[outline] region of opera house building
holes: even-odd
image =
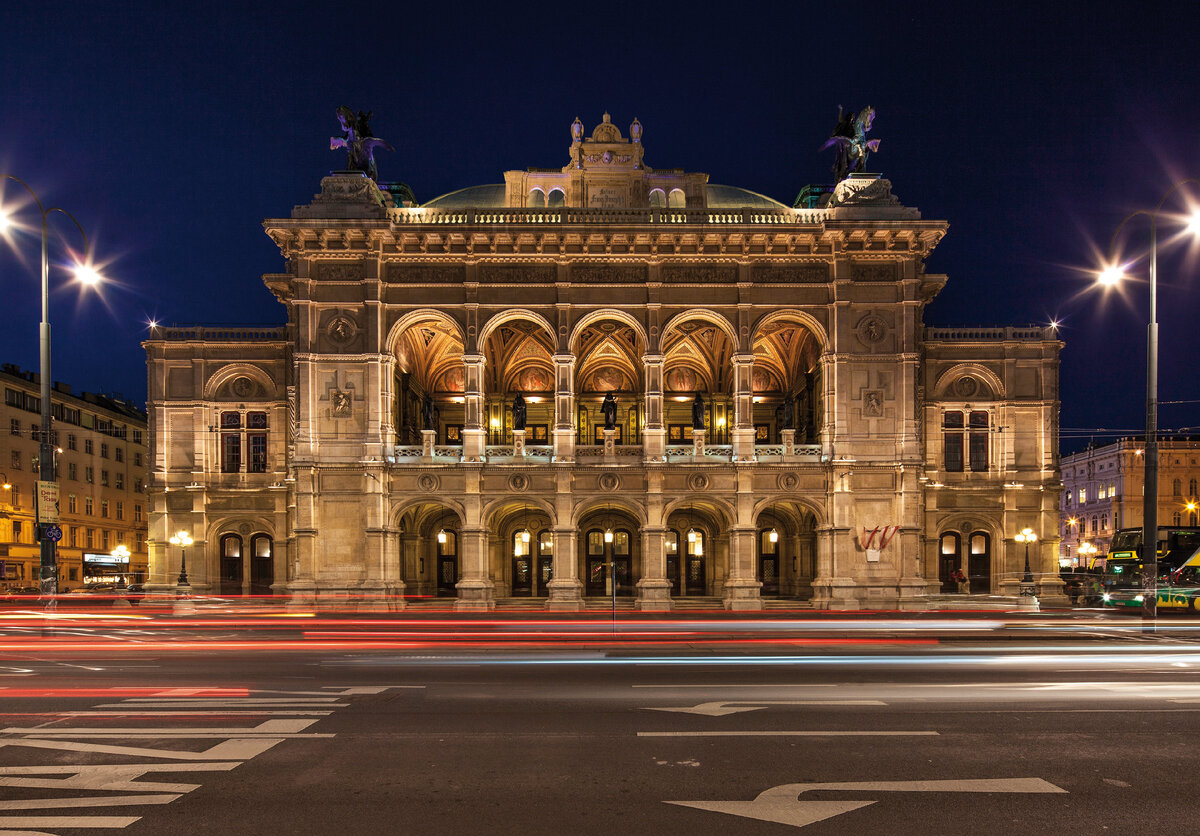
[[[935,328],[924,325],[926,310],[950,278],[926,270],[948,226],[901,202],[880,174],[853,173],[834,186],[805,188],[793,206],[741,188],[710,184],[706,174],[646,166],[639,122],[623,131],[606,116],[589,133],[576,121],[565,166],[505,171],[502,183],[462,189],[416,206],[407,188],[376,182],[360,171],[332,173],[311,200],[263,224],[282,254],[281,270],[262,277],[287,314],[282,328],[156,328],[147,341],[150,439],[150,582],[173,587],[182,555],[173,535],[188,533],[187,570],[192,590],[217,595],[283,594],[302,606],[343,600],[368,608],[399,608],[427,598],[464,610],[516,605],[575,610],[611,604],[647,610],[705,606],[741,610],[804,605],[824,609],[920,609],[941,593],[957,592],[953,570],[969,575],[972,595],[1017,594],[1027,547],[1012,538],[1027,527],[1039,535],[1030,557],[1039,599],[1057,602],[1059,340],[1044,327]]]

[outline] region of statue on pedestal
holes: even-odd
[[[703,398],[701,394],[697,393],[693,401],[692,408],[692,426],[693,430],[705,430],[705,407]]]
[[[526,428],[526,401],[520,393],[516,393],[512,403],[513,430],[524,431]]]
[[[330,149],[346,148],[348,156],[346,169],[350,171],[361,171],[373,180],[378,180],[377,167],[373,156],[376,148],[381,147],[393,152],[393,147],[383,139],[372,137],[369,121],[374,112],[355,112],[348,107],[342,106],[335,111],[343,132],[343,137],[330,137]]]
[[[795,403],[793,397],[789,396],[784,401],[782,412],[782,422],[781,429],[790,430],[795,428]]]
[[[604,418],[604,428],[608,430],[616,429],[616,422],[617,404],[612,392],[608,392],[603,401],[601,407],[601,412]]]
[[[866,140],[866,134],[870,131],[875,113],[873,107],[868,106],[857,113],[844,114],[840,105],[838,122],[831,136],[819,150],[824,150],[831,147],[837,147],[837,157],[833,166],[836,182],[841,182],[851,173],[865,172],[868,153],[878,151],[880,139]]]
[[[433,400],[427,392],[423,397],[421,407],[422,430],[431,430],[436,429],[434,421],[434,409]]]

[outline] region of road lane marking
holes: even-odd
[[[135,736],[156,736],[171,737],[201,734],[206,736],[217,735],[225,737],[294,735],[316,723],[316,719],[298,720],[265,720],[253,727],[202,728],[195,730],[176,727],[132,727],[128,728],[106,727],[11,727],[0,729],[0,734],[8,735],[55,736],[116,736],[120,735]]]
[[[938,731],[882,731],[878,730],[858,731],[812,730],[798,731],[776,730],[752,731],[715,730],[711,731],[687,731],[637,732],[638,737],[692,737],[757,736],[810,736],[814,737],[831,736],[940,736]]]
[[[123,829],[140,820],[140,816],[25,816],[21,817],[0,817],[0,828],[5,832],[14,829],[42,828],[111,829]]]
[[[73,711],[52,712],[56,716],[72,717],[93,716],[151,716],[155,717],[176,716],[198,717],[205,716],[328,716],[335,712],[327,710],[200,710],[173,711],[139,709],[135,710]],[[0,716],[12,716],[1,713]]]
[[[806,705],[812,706],[884,706],[888,703],[878,700],[750,700],[746,701],[718,701],[702,703],[694,706],[666,707],[643,707],[643,710],[651,710],[680,713],[687,713],[714,717],[765,709],[769,706],[781,705],[796,706]]]
[[[158,794],[154,795],[104,796],[31,799],[0,801],[0,810],[21,810],[67,808],[128,806],[142,804],[167,804],[180,798],[182,794]]]
[[[830,683],[777,683],[773,684],[669,684],[665,685],[645,684],[632,684],[632,688],[655,688],[662,689],[685,688],[702,688],[716,690],[728,688],[814,688],[845,687],[845,685]]]
[[[133,780],[148,773],[179,772],[187,773],[229,771],[241,765],[240,761],[170,764],[88,764],[0,767],[0,782],[0,786],[46,789],[73,789],[168,793],[186,793],[200,788],[201,784]],[[68,777],[49,777],[61,774]]]
[[[798,827],[802,827],[877,803],[873,800],[861,801],[802,801],[798,797],[808,791],[900,792],[1013,793],[1067,793],[1063,789],[1040,778],[1013,778],[1009,779],[983,779],[787,784],[765,790],[752,801],[668,801],[664,803]]]

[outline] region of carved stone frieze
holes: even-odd
[[[557,276],[556,268],[552,265],[507,265],[485,264],[480,267],[480,281],[484,284],[553,284]]]
[[[362,263],[358,261],[316,261],[312,267],[312,277],[318,281],[358,281],[362,279],[364,272]]]
[[[853,272],[854,278],[859,281],[894,281],[897,275],[896,264],[889,262],[855,262]]]
[[[732,283],[737,281],[737,268],[733,265],[703,265],[667,264],[661,268],[661,280],[665,283],[690,284],[697,284]]]
[[[751,276],[756,283],[770,284],[775,283],[801,283],[824,282],[829,280],[829,270],[826,264],[809,264],[790,266],[771,264],[757,264],[752,267]]]
[[[388,263],[385,273],[386,281],[395,283],[412,284],[431,284],[460,283],[465,280],[465,264],[410,264]]]
[[[580,264],[571,266],[570,273],[571,281],[582,283],[609,284],[623,284],[644,282],[646,278],[646,267],[642,265],[609,265]]]

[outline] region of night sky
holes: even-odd
[[[397,148],[379,155],[381,179],[407,181],[420,201],[469,185],[501,182],[504,169],[563,166],[575,116],[591,130],[606,109],[624,133],[635,116],[643,123],[647,165],[707,172],[711,182],[748,187],[790,204],[803,184],[829,181],[832,152],[818,153],[839,108],[876,107],[873,136],[883,141],[869,168],[888,176],[902,201],[951,226],[927,267],[949,275],[948,286],[926,313],[930,325],[1021,325],[1062,320],[1064,449],[1143,424],[1146,286],[1135,285],[1126,301],[1089,290],[1089,274],[1125,214],[1153,206],[1178,178],[1200,175],[1200,120],[1194,59],[1199,15],[1189,4],[1143,3],[919,4],[512,4],[181,4],[28,2],[6,6],[0,31],[0,170],[26,179],[46,202],[70,210],[93,238],[95,252],[114,282],[98,301],[53,273],[54,379],[145,401],[145,324],[282,324],[285,312],[259,280],[284,263],[260,224],[310,200],[324,174],[344,165],[345,153],[328,151],[338,104],[374,111],[373,130]],[[1193,255],[1168,218],[1160,247],[1161,399],[1196,399],[1196,315],[1200,308]],[[37,240],[24,237],[0,254],[0,289],[7,313],[0,335],[0,361],[37,369]],[[1162,406],[1162,428],[1200,425],[1200,404]],[[1146,247],[1148,228],[1131,225],[1130,248]],[[52,228],[74,246],[79,234],[60,218]],[[8,185],[6,204],[21,195]]]

